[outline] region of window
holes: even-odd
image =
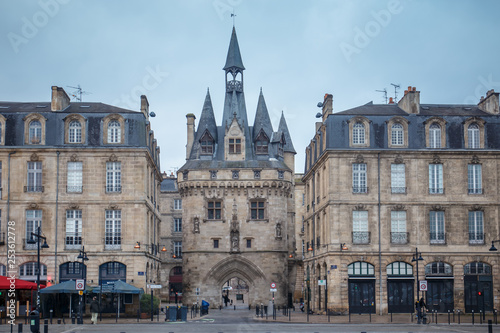
[[[444,211],[430,211],[430,240],[431,244],[444,244],[445,242],[444,218]]]
[[[367,193],[366,174],[366,164],[364,163],[355,163],[357,164],[353,164],[353,170],[352,168],[353,178],[353,193]]]
[[[70,122],[69,127],[69,143],[81,143],[82,141],[82,127],[80,122],[75,120]]]
[[[353,233],[352,238],[353,244],[368,244],[370,240],[369,238],[368,225],[368,211],[353,211]]]
[[[232,154],[240,154],[241,152],[241,139],[231,138],[229,140],[229,153]]]
[[[82,245],[82,210],[66,210],[66,247],[69,248],[73,247],[78,248]]]
[[[375,274],[374,271],[374,267],[372,264],[365,262],[355,262],[353,263],[348,265],[348,275],[351,276],[358,276],[363,275],[367,276],[372,276]]]
[[[365,126],[360,122],[358,122],[354,124],[352,134],[353,132],[353,136],[352,142],[354,145],[359,144],[365,144]]]
[[[27,176],[28,182],[26,189],[26,192],[43,192],[42,181],[42,162],[28,162],[28,172]]]
[[[284,171],[280,170],[278,170],[278,179],[284,179]]]
[[[468,167],[468,193],[471,194],[481,194],[483,193],[482,188],[482,165],[480,164],[469,164]]]
[[[251,239],[247,239],[246,242],[246,246],[247,248],[251,248],[252,246],[251,247],[252,243],[252,240]]]
[[[405,164],[400,163],[402,164],[391,164],[391,193],[406,193],[405,172]]]
[[[213,154],[213,149],[214,141],[211,135],[207,132],[206,131],[200,140],[201,150],[201,154],[205,155],[209,155]]]
[[[108,127],[108,143],[120,143],[121,139],[121,126],[118,120],[113,120],[109,122]]]
[[[232,173],[232,178],[235,179],[239,179],[239,171],[237,170],[233,170]]]
[[[255,143],[256,153],[257,154],[267,154],[268,152],[268,139],[266,135],[265,135],[262,131],[257,138]]]
[[[250,207],[251,205],[251,219],[254,220],[263,220],[265,217],[265,202],[263,201],[252,201]]]
[[[391,211],[391,243],[396,244],[407,244],[408,240],[406,217],[406,211]]]
[[[174,221],[174,232],[182,232],[182,219],[180,218],[175,218]]]
[[[391,126],[391,141],[392,145],[400,146],[404,145],[404,131],[403,127],[400,123],[396,123]]]
[[[0,160],[0,199],[1,201],[2,193],[2,163]]]
[[[213,247],[215,248],[219,248],[219,241],[218,239],[214,239],[213,242]]]
[[[474,123],[473,123],[469,125],[468,130],[468,148],[471,149],[475,149],[480,148],[480,133],[478,124]]]
[[[211,170],[210,173],[210,178],[213,180],[217,179],[217,171],[215,170]]]
[[[491,275],[492,273],[491,266],[485,263],[479,262],[471,262],[473,263],[466,264],[464,267],[464,274],[467,275]]]
[[[413,266],[407,263],[403,262],[394,262],[388,265],[387,264],[387,269],[386,271],[388,276],[413,276]]]
[[[106,210],[105,215],[106,219],[105,220],[105,249],[120,249],[121,245],[121,210]]]
[[[67,181],[67,192],[72,193],[81,193],[83,188],[82,185],[82,177],[83,163],[81,162],[68,162]]]
[[[106,192],[121,192],[122,188],[121,187],[121,162],[106,162]]]
[[[254,179],[260,179],[261,175],[261,171],[259,170],[254,170]]]
[[[484,232],[483,211],[469,211],[469,244],[484,244]]]
[[[182,241],[174,241],[174,257],[177,258],[182,258]]]
[[[181,210],[182,208],[182,200],[180,199],[174,199],[174,210]]]
[[[443,165],[441,164],[430,164],[429,167],[429,193],[432,194],[442,194],[444,193],[443,182]]]
[[[39,242],[37,238],[32,236],[32,233],[38,233],[38,229],[40,226],[40,231],[41,233],[42,215],[42,210],[27,210],[26,213],[26,240],[25,245],[26,249],[35,249],[37,248],[37,244],[28,244],[27,241],[31,239],[33,239],[37,242]]]
[[[20,268],[19,274],[21,279],[32,281],[36,281],[37,277],[38,266],[37,262],[29,262],[20,266],[19,270]],[[40,268],[40,279],[42,280],[46,280],[47,278],[47,266],[41,263]]]
[[[120,274],[120,271],[122,264],[118,262],[110,262],[108,263],[107,264],[106,271],[107,275],[116,275]]]
[[[1,264],[0,265],[0,276],[7,276],[7,269],[5,265]]]
[[[29,127],[29,143],[32,144],[39,144],[41,143],[42,135],[42,126],[39,120],[34,120],[30,122]]]
[[[433,123],[429,128],[429,142],[430,148],[440,148],[442,147],[441,140],[441,127],[438,123]]]
[[[221,218],[221,212],[222,202],[220,201],[209,201],[208,204],[208,213],[207,218],[210,220],[220,220]]]
[[[434,263],[427,264],[425,267],[425,275],[438,275],[453,276],[453,271],[452,266],[446,263],[440,262],[432,262]]]

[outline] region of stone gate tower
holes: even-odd
[[[226,90],[222,122],[220,126],[216,124],[209,91],[206,96],[197,129],[195,129],[195,114],[187,114],[188,141],[186,146],[187,162],[178,172],[178,183],[183,202],[183,304],[191,304],[197,300],[206,300],[214,307],[222,303],[222,288],[225,282],[232,278],[238,278],[245,281],[248,288],[248,299],[244,303],[252,305],[266,303],[271,299],[270,284],[276,283],[275,301],[277,305],[288,304],[295,286],[294,265],[295,249],[293,181],[295,152],[283,114],[276,132],[273,129],[262,91],[259,98],[253,127],[248,124],[244,94],[243,63],[234,26],[224,69]]]

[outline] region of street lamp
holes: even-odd
[[[28,241],[27,239],[27,244],[37,244],[37,298],[37,304],[36,309],[39,313],[40,311],[40,248],[44,249],[49,248],[49,246],[46,241],[46,237],[42,236],[41,233],[41,229],[39,225],[37,228],[37,233],[31,232],[31,237]],[[44,239],[44,243],[40,246],[40,239]],[[33,237],[37,238],[36,242]]]
[[[412,259],[412,262],[416,262],[417,290],[417,302],[421,301],[420,300],[420,294],[419,275],[419,271],[418,262],[424,260],[421,255],[421,252],[418,252],[418,248],[416,248],[415,253]],[[419,308],[418,317],[418,322],[420,325],[421,317],[421,311],[423,310]]]
[[[84,281],[84,287],[86,284],[86,272],[84,262],[85,261],[89,260],[85,251],[84,247],[84,245],[80,251],[79,250],[79,255],[76,257],[82,261],[81,264],[82,278]],[[82,307],[83,295],[83,291],[79,296],[79,315],[78,324],[83,324],[83,311]]]
[[[494,245],[494,243],[499,242],[500,242],[500,240],[494,240],[493,242],[492,240],[491,249],[490,247],[489,251],[497,251],[497,249]]]

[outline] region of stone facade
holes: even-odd
[[[120,279],[145,290],[147,282],[159,280],[160,259],[158,253],[158,236],[160,221],[158,194],[160,181],[159,152],[149,120],[148,103],[145,96],[141,96],[141,111],[131,111],[99,103],[71,103],[63,88],[53,87],[52,103],[30,103],[0,102],[2,140],[0,148],[1,176],[3,183],[0,205],[2,216],[1,233],[14,232],[16,238],[2,238],[4,251],[0,256],[0,264],[7,265],[7,250],[15,246],[16,266],[8,269],[22,279],[36,281],[37,246],[26,243],[39,224],[50,248],[41,250],[41,282],[48,285],[82,277],[78,255],[84,248],[89,259],[85,262],[87,284],[97,287],[99,280],[108,281]]]
[[[296,278],[291,279],[290,274],[294,274],[295,254],[294,157],[295,153],[284,117],[280,121],[278,131],[273,130],[262,91],[260,95],[253,127],[248,125],[243,89],[243,65],[234,27],[224,69],[226,74],[226,93],[221,127],[216,125],[209,92],[206,98],[197,128],[194,114],[187,114],[188,141],[187,146],[187,162],[178,172],[178,184],[183,206],[183,302],[189,304],[204,299],[215,307],[222,304],[223,286],[233,278],[237,278],[248,287],[248,305],[266,303],[271,299],[270,284],[276,282],[275,302],[280,306],[292,301]]]
[[[498,93],[491,91],[478,105],[438,105],[420,104],[420,93],[410,87],[399,104],[377,105],[369,104],[342,112],[332,113],[332,95],[325,95],[323,106],[323,121],[316,126],[316,134],[306,150],[306,168],[303,180],[306,185],[305,241],[307,250],[305,256],[306,304],[316,312],[325,310],[380,313],[397,312],[412,312],[417,295],[417,280],[427,280],[428,292],[420,291],[430,309],[440,312],[456,309],[479,312],[484,297],[486,312],[499,307],[497,287],[500,273],[497,252],[489,252],[490,242],[497,240],[499,233],[498,161],[500,149],[497,134],[500,128],[498,113]]]

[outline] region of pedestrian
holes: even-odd
[[[426,309],[426,303],[425,305],[424,299],[422,296],[419,302],[419,305],[422,310],[423,310],[424,306]]]
[[[100,313],[100,306],[96,296],[94,296],[92,301],[90,305],[91,319],[92,324],[97,324],[97,321],[98,313]]]

